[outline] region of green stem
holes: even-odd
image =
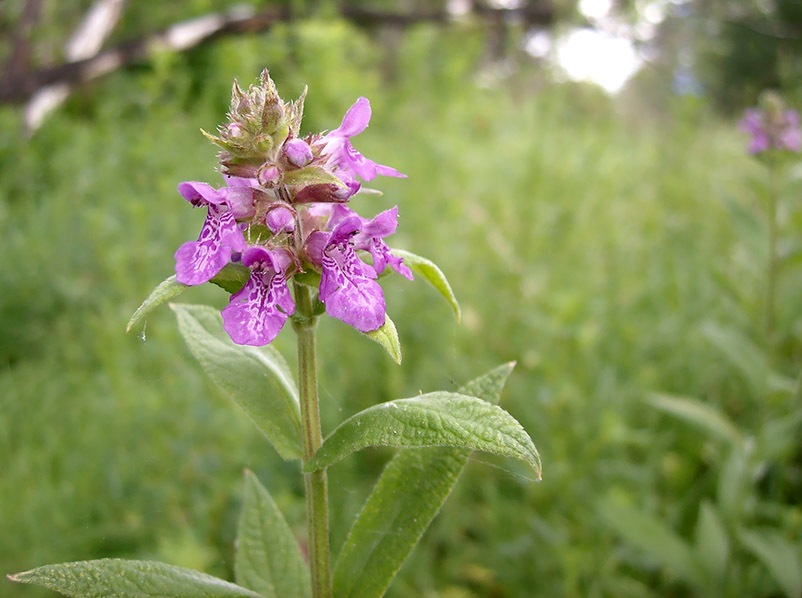
[[[767,343],[769,354],[773,356],[775,350],[776,304],[776,289],[778,276],[779,258],[777,254],[777,239],[778,235],[777,214],[777,170],[773,162],[770,166],[770,177],[767,204],[768,250],[766,305],[766,329]]]
[[[317,384],[315,327],[317,322],[317,317],[313,315],[313,302],[312,289],[298,282],[294,283],[296,307],[300,319],[293,319],[293,327],[297,335],[298,343],[298,373],[302,427],[303,459],[306,463],[314,454],[322,443]],[[314,598],[331,598],[330,560],[327,479],[326,469],[304,475],[306,496],[309,546],[309,557]]]

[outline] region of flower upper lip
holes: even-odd
[[[375,163],[356,150],[350,142],[350,138],[355,136],[367,129],[371,116],[371,109],[369,100],[361,96],[349,109],[344,116],[340,126],[321,138],[319,142],[324,144],[321,150],[321,155],[328,157],[327,165],[339,167],[350,180],[356,175],[366,181],[370,181],[378,175],[406,178],[404,174],[391,167]]]

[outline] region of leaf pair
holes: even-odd
[[[160,563],[109,559],[46,566],[12,576],[13,581],[38,584],[77,598],[113,596],[120,598],[253,598],[310,597],[311,589],[308,571],[294,536],[269,494],[250,471],[246,473],[243,507],[238,530],[235,570],[237,585],[194,571]],[[334,594],[339,597],[380,598],[448,496],[470,456],[472,450],[464,448],[436,447],[399,452],[388,464],[352,528],[338,558],[333,577]],[[486,402],[489,407],[498,402],[501,390],[514,365],[506,364],[475,380],[452,395]],[[359,428],[357,414],[329,438],[344,438],[348,429]],[[338,441],[333,446],[355,447],[359,442],[342,444]],[[408,411],[413,418],[420,415],[414,408]]]
[[[478,397],[448,392],[434,392],[422,396],[383,403],[362,411],[346,421],[332,433],[305,467],[308,472],[324,468],[353,452],[371,446],[387,446],[399,448],[418,448],[442,446],[480,450],[526,461],[539,473],[540,463],[538,454],[529,436],[518,422],[504,410]],[[300,416],[298,393],[287,363],[272,346],[254,347],[235,345],[221,329],[219,313],[208,306],[173,304],[180,330],[190,349],[208,375],[240,406],[274,446],[282,457],[288,460],[301,457]]]

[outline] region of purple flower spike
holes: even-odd
[[[187,182],[179,184],[178,189],[182,196],[196,206],[206,205],[208,209],[207,216],[197,241],[190,241],[183,244],[175,253],[177,282],[188,285],[198,285],[206,282],[215,276],[230,260],[232,251],[239,252],[243,251],[246,245],[242,232],[237,224],[233,213],[225,203],[225,190],[216,190],[204,183]]]
[[[384,325],[386,307],[382,289],[374,279],[378,276],[373,269],[358,258],[349,240],[362,226],[359,216],[353,216],[345,219],[338,224],[329,236],[321,255],[322,273],[318,299],[325,304],[327,314],[339,319],[363,332],[375,330]]]
[[[242,263],[253,271],[245,286],[231,297],[229,305],[222,311],[225,330],[234,342],[241,345],[262,346],[268,344],[274,340],[284,325],[289,315],[294,313],[295,305],[285,280],[285,272],[291,261],[289,255],[283,250],[270,251],[262,247],[248,247],[242,255]]]
[[[388,166],[378,164],[365,157],[354,148],[349,139],[364,131],[368,125],[371,117],[371,110],[369,100],[361,96],[345,115],[340,126],[323,137],[321,141],[325,144],[321,153],[329,158],[327,164],[337,166],[347,178],[353,179],[357,175],[367,182],[373,179],[378,175],[389,176],[405,178],[407,176]]]
[[[751,135],[747,148],[749,153],[755,155],[771,149],[776,149],[797,152],[802,148],[802,131],[799,126],[799,114],[793,110],[774,111],[751,108],[746,110],[739,124],[741,130]]]
[[[802,147],[802,131],[799,126],[800,122],[799,115],[795,110],[787,110],[784,114],[785,127],[783,131],[780,135],[780,144],[790,151],[799,152]]]

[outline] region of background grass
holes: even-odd
[[[375,118],[356,144],[363,153],[410,176],[379,181],[384,197],[354,199],[365,215],[399,204],[401,225],[391,244],[434,259],[449,277],[464,310],[464,322],[457,327],[446,303],[421,281],[386,279],[388,309],[399,330],[405,360],[399,368],[376,346],[336,320],[321,323],[320,353],[324,429],[376,402],[458,385],[506,360],[519,362],[501,403],[529,430],[544,458],[543,483],[533,483],[525,466],[477,454],[445,508],[394,583],[388,597],[787,595],[800,568],[800,399],[792,394],[800,360],[799,184],[791,169],[781,210],[784,260],[779,297],[779,349],[766,352],[763,324],[765,238],[760,199],[766,172],[744,153],[745,138],[696,99],[677,98],[663,114],[643,113],[626,97],[613,101],[586,85],[543,86],[539,73],[523,71],[487,86],[474,70],[481,47],[470,30],[417,28],[403,39],[395,82],[387,83],[370,39],[345,25],[311,21],[260,36],[224,41],[181,57],[164,53],[139,69],[116,74],[78,94],[31,139],[22,138],[17,111],[0,111],[0,363],[0,565],[8,573],[51,562],[112,556],[160,559],[230,578],[242,469],[253,468],[303,537],[303,491],[295,464],[286,464],[201,372],[182,343],[168,309],[152,315],[142,338],[124,335],[126,319],[152,288],[173,271],[173,250],[198,234],[203,215],[182,201],[174,189],[180,180],[216,181],[214,150],[197,132],[213,129],[225,113],[232,76],[249,83],[267,65],[285,98],[310,85],[304,131],[334,128],[357,95],[370,96]],[[334,552],[389,453],[367,450],[331,469]],[[695,425],[663,413],[646,400],[655,392],[694,397],[729,420],[749,442],[737,446],[711,433],[709,422]],[[187,291],[182,300],[223,306],[228,298],[218,288]],[[45,591],[1,581],[3,594],[11,598],[45,596]],[[780,549],[773,557],[743,538],[746,528]],[[285,331],[276,346],[292,358],[294,338]],[[698,571],[684,571],[685,557],[698,561]]]

